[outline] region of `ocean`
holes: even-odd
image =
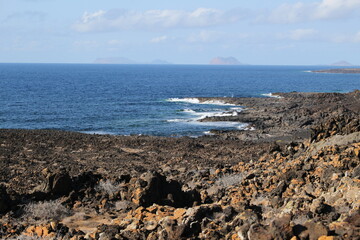
[[[203,123],[196,121],[207,116],[222,115],[235,115],[242,111],[243,106],[226,105],[220,102],[209,102],[201,105],[195,97],[265,97],[274,92],[348,92],[360,88],[360,75],[352,74],[333,74],[311,73],[310,70],[330,68],[325,66],[223,66],[201,65],[108,65],[86,64],[0,64],[0,128],[43,129],[52,129],[74,131],[87,133],[125,135],[188,136],[198,136],[209,133],[210,129],[244,129],[246,124],[235,122],[221,122]]]

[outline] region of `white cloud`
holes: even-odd
[[[323,1],[317,4],[317,7],[313,17],[316,19],[322,19],[335,18],[345,16],[355,10],[360,8],[360,0],[323,0]]]
[[[238,41],[242,39],[248,38],[248,34],[234,33],[228,33],[215,31],[203,30],[199,32],[194,34],[191,34],[186,40],[191,43],[204,43],[229,42]]]
[[[359,32],[352,34],[336,34],[331,40],[336,43],[360,43],[360,30]]]
[[[357,43],[360,43],[360,32],[359,32],[354,36],[353,41]]]
[[[149,41],[152,43],[159,43],[167,41],[169,38],[168,36],[164,35],[165,36],[161,36],[153,38]]]
[[[80,21],[73,25],[74,29],[80,32],[82,32],[116,31],[126,29],[155,29],[153,30],[168,28],[183,28],[204,27],[218,25],[226,23],[238,21],[243,13],[235,11],[230,11],[228,12],[216,9],[206,8],[199,8],[193,11],[169,10],[158,10],[136,11],[131,11],[115,9],[108,11],[101,10],[91,13],[85,12]]]
[[[85,24],[91,22],[93,19],[97,19],[102,17],[106,12],[102,10],[99,10],[99,11],[92,13],[85,12],[82,17],[82,22]]]
[[[46,15],[44,12],[36,11],[26,11],[24,12],[17,12],[10,15],[6,17],[7,18],[3,21],[8,22],[18,20],[26,21],[27,22],[44,21],[46,17]]]
[[[75,47],[80,47],[87,48],[96,47],[98,46],[98,42],[97,41],[89,40],[80,40],[78,41],[74,41],[73,44]]]
[[[119,45],[123,44],[123,41],[115,39],[111,39],[113,40],[110,40],[106,43],[109,45]]]
[[[301,40],[313,38],[313,37],[319,32],[313,29],[297,29],[293,31],[289,34],[289,38],[293,40]]]
[[[324,0],[320,1],[314,2],[309,3],[299,2],[292,4],[284,4],[280,6],[274,10],[267,16],[259,18],[262,21],[268,21],[276,23],[292,23],[306,21],[320,20],[341,18],[348,17],[360,10],[360,0]]]
[[[189,42],[195,43],[196,42],[200,42],[204,43],[211,42],[215,42],[223,38],[224,33],[214,31],[210,31],[204,30],[198,33],[190,35],[187,40]]]

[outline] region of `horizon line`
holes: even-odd
[[[357,64],[347,65],[342,66],[342,65],[320,64],[221,64],[199,63],[170,63],[166,64],[146,63],[103,63],[81,62],[0,62],[0,64],[54,64],[85,65],[155,65],[159,66],[184,65],[210,66],[264,66],[316,66],[337,67],[349,68],[354,67],[360,67],[360,63],[358,66]]]

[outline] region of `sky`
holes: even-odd
[[[189,1],[149,0],[27,0],[0,0],[0,62],[23,63],[92,63],[99,58],[127,58],[140,63],[146,63],[159,59],[178,64],[207,64],[213,57],[236,57],[241,63],[263,65],[322,65],[344,60],[354,64],[360,64],[360,0],[322,0],[274,1],[256,0],[247,1],[223,0],[195,0]]]

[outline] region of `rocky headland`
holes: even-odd
[[[348,74],[359,74],[360,72],[360,68],[341,68],[337,69],[331,69],[319,70],[315,70],[311,72],[318,73],[331,73]]]
[[[47,130],[0,130],[0,239],[219,239],[246,240],[279,239],[303,240],[360,239],[360,91],[345,93],[275,93],[273,98],[200,98],[200,101],[217,100],[244,106],[244,110],[232,116],[206,118],[201,121],[237,121],[249,124],[247,129],[234,131],[212,131],[213,136],[172,138],[145,136],[126,136],[92,135],[78,133]]]

